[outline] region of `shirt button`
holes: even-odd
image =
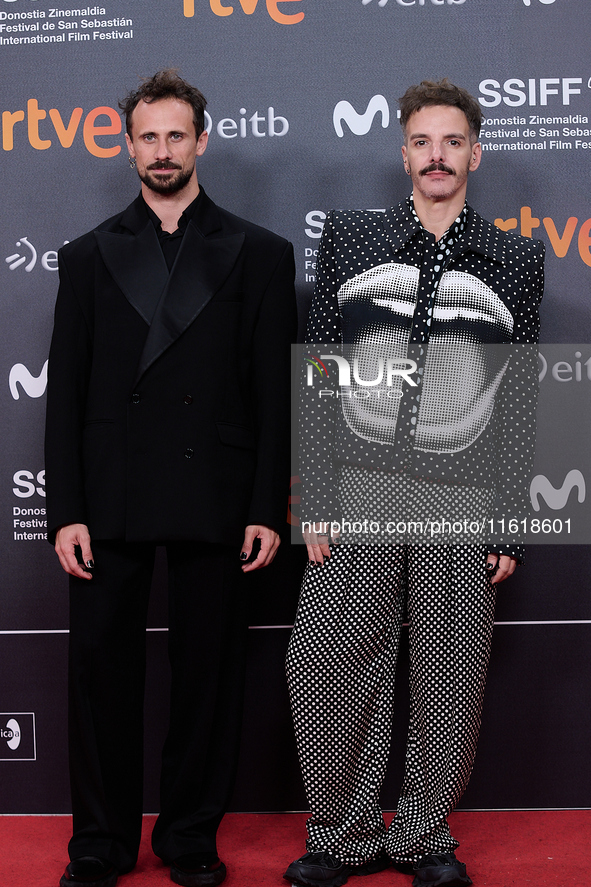
[[[188,394],[184,396],[184,403],[188,405],[192,404],[193,400],[193,399],[192,395]]]
[[[133,393],[131,399],[132,403],[137,405],[140,401],[140,395],[137,393]]]
[[[194,450],[191,448],[187,448],[184,454],[187,459],[188,459],[192,458],[194,454]]]

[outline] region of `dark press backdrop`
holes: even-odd
[[[68,811],[66,735],[67,582],[45,537],[45,482],[42,440],[48,347],[57,285],[57,249],[130,203],[138,191],[137,176],[128,167],[117,100],[144,75],[174,65],[209,98],[210,143],[197,175],[218,204],[291,238],[295,246],[302,317],[311,297],[319,239],[327,208],[382,208],[405,197],[409,186],[401,164],[397,100],[408,85],[426,77],[450,77],[478,96],[485,115],[482,165],[470,182],[469,199],[479,212],[504,229],[543,239],[547,247],[547,285],[543,313],[543,343],[561,343],[561,351],[542,352],[543,383],[565,409],[545,408],[544,429],[558,427],[558,442],[541,446],[532,497],[549,528],[529,550],[528,563],[501,590],[481,741],[474,776],[463,807],[497,808],[589,806],[591,784],[587,761],[591,720],[591,615],[588,601],[589,547],[572,542],[556,521],[584,514],[591,469],[587,462],[591,346],[567,344],[590,342],[591,210],[588,163],[591,156],[591,23],[588,0],[171,0],[103,0],[93,7],[64,0],[0,0],[2,214],[0,221],[0,399],[3,420],[0,438],[0,665],[0,731],[1,813],[51,813]],[[283,672],[283,657],[295,609],[304,551],[285,543],[273,569],[247,579],[252,625],[242,764],[233,806],[238,810],[285,810],[305,807],[293,742]],[[156,811],[159,755],[167,718],[165,566],[160,560],[154,586],[148,641],[146,811]],[[405,728],[406,675],[402,656],[394,744],[397,751],[384,793],[385,806],[395,806]],[[289,520],[297,521],[297,483],[293,484]]]

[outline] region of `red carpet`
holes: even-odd
[[[566,811],[562,812],[457,812],[450,819],[453,834],[462,842],[459,858],[466,862],[475,887],[515,887],[525,885],[533,887],[587,887],[591,882],[589,866],[589,850],[591,843],[591,811]],[[304,852],[305,814],[230,814],[224,819],[219,836],[219,852],[228,865],[227,887],[287,887],[281,876],[288,863]],[[71,822],[69,817],[0,817],[0,887],[57,887],[67,859],[66,847],[70,834]],[[154,817],[145,817],[143,841],[138,864],[134,872],[119,879],[118,887],[162,887],[172,884],[167,870],[151,853],[149,836]],[[390,870],[360,880],[355,877],[348,882],[356,887],[410,887],[411,878]]]

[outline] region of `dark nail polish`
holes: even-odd
[[[240,558],[243,562],[244,561],[248,559],[248,554],[244,551],[240,553]]]

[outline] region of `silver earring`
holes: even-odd
[[[128,159],[130,168],[133,170],[136,166],[136,158],[134,157],[129,156]]]

